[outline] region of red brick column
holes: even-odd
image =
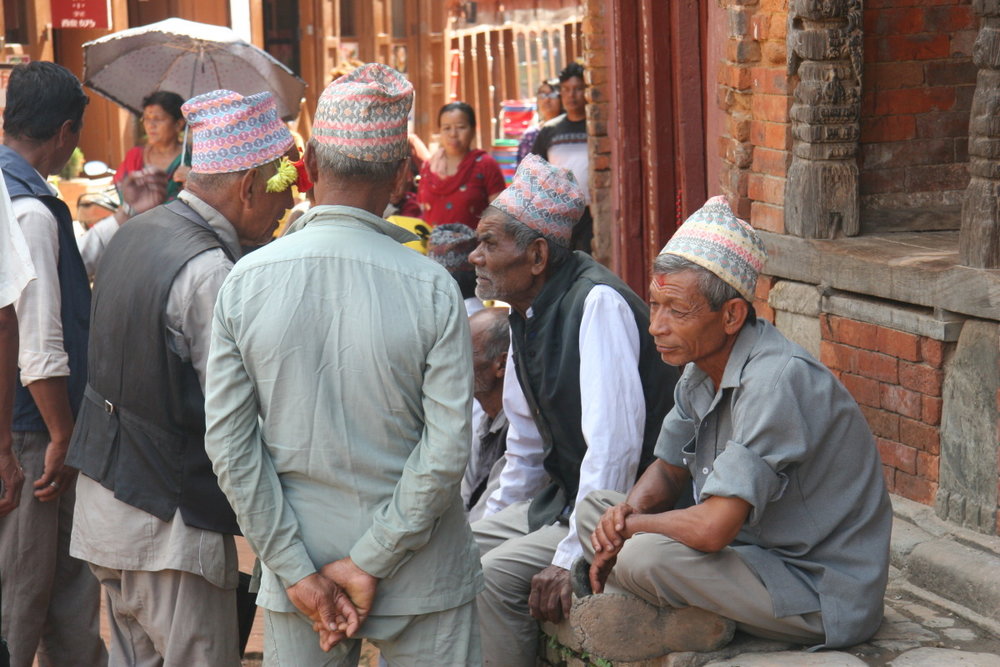
[[[608,40],[606,34],[608,3],[603,0],[585,0],[585,16],[582,23],[583,53],[586,65],[585,76],[588,90],[587,126],[589,139],[591,211],[594,222],[594,233],[593,252],[596,259],[605,264],[610,264],[612,253],[611,226],[613,221],[611,210],[611,141],[608,136],[607,121],[610,112],[609,101]]]
[[[858,402],[870,425],[882,457],[884,474],[890,492],[924,504],[933,504],[938,484],[942,401],[944,342],[884,327],[822,313],[821,318],[821,360],[836,374]]]

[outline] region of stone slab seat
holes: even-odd
[[[568,619],[559,624],[543,624],[543,631],[571,650],[614,661],[634,661],[651,659],[673,652],[706,652],[719,649],[731,641],[735,630],[735,622],[708,611],[693,607],[676,609],[658,608],[632,596],[613,594],[598,594],[585,597],[575,596]]]

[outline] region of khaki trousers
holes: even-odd
[[[0,577],[3,587],[0,632],[10,646],[12,667],[31,667],[35,654],[41,667],[106,665],[107,653],[99,634],[99,585],[84,562],[69,556],[75,497],[74,489],[67,489],[56,501],[41,503],[33,497],[33,482],[43,474],[45,450],[49,441],[46,432],[13,432],[13,450],[24,471],[25,480],[18,509],[0,520]]]
[[[107,568],[91,564],[91,569],[104,588],[111,638],[109,667],[185,667],[193,665],[209,665],[221,667],[239,667],[240,663],[235,590],[225,590],[210,583],[201,576],[177,570],[147,571],[132,571]]]
[[[383,661],[391,667],[467,667],[481,665],[481,659],[476,604],[471,601],[458,607],[438,612],[412,616],[370,616],[361,627],[361,634],[379,649]],[[352,667],[358,665],[361,649],[361,639],[345,639],[326,654],[319,648],[319,635],[313,630],[310,622],[297,613],[284,613],[265,610],[265,644],[263,664],[267,667]]]
[[[532,577],[550,564],[558,544],[568,535],[568,527],[556,524],[529,533],[527,514],[530,501],[523,501],[512,505],[499,512],[475,522],[471,526],[481,554],[485,587],[478,597],[484,664],[488,666],[534,667],[539,638],[539,627],[537,621],[531,617],[528,604]]]
[[[759,578],[732,549],[724,549],[716,553],[703,553],[659,534],[640,533],[626,541],[607,583],[606,592],[630,593],[656,606],[684,607],[693,606],[708,610],[735,621],[739,630],[760,637],[803,644],[821,644],[825,639],[821,615],[817,612],[780,618],[774,618],[771,596]],[[598,491],[589,494],[577,508],[578,530],[588,561],[595,555],[589,539],[601,517],[608,508],[625,500],[624,494],[611,491]]]

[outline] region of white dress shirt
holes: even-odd
[[[12,209],[25,239],[37,279],[26,285],[15,305],[19,322],[20,346],[18,360],[23,385],[42,379],[69,376],[68,356],[64,348],[58,268],[59,245],[57,220],[45,204],[35,197],[21,196],[13,200]],[[113,217],[100,223],[77,239],[78,247],[86,247],[85,265],[89,274],[97,264],[107,242],[117,229],[117,223]],[[53,195],[59,196],[56,189],[48,185]]]
[[[575,507],[591,491],[605,489],[627,492],[634,483],[641,454],[646,406],[638,368],[640,345],[638,326],[626,300],[609,286],[599,285],[591,290],[585,301],[579,336],[580,362],[581,427],[587,444],[587,451],[581,463],[579,486],[567,536],[558,546],[552,563],[568,570],[575,559],[584,555],[577,536]],[[512,346],[508,355],[503,398],[504,411],[510,423],[507,438],[506,465],[500,477],[500,488],[491,495],[487,503],[486,515],[492,514],[516,502],[532,498],[548,483],[549,477],[544,468],[544,445],[515,372]]]
[[[28,248],[16,219],[4,180],[0,176],[0,259],[0,308],[10,305],[16,300],[27,283],[35,278],[35,272]]]

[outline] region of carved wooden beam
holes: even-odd
[[[964,265],[981,268],[1000,268],[1000,0],[973,0],[972,8],[983,19],[973,51],[973,61],[979,69],[972,105],[969,132],[969,169],[971,178],[963,201],[960,237],[960,257]]]
[[[860,232],[859,175],[857,157],[860,128],[860,110],[862,59],[862,0],[790,0],[788,18],[788,73],[800,75],[790,112],[793,140],[791,165],[788,172],[785,193],[785,229],[790,234],[805,238],[831,238],[856,235]]]

